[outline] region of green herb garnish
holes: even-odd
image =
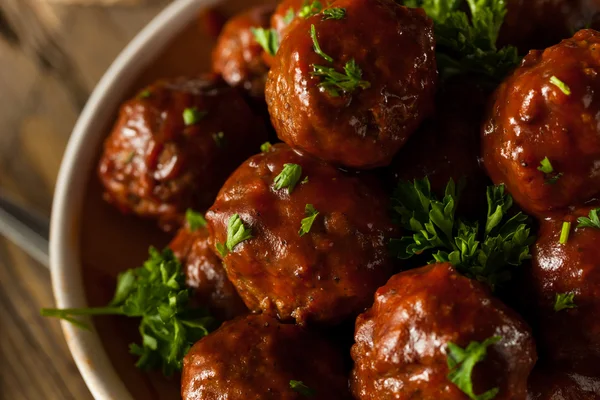
[[[317,38],[316,29],[314,24],[311,24],[310,34],[313,42],[314,50],[314,51],[327,61],[331,63],[333,62],[333,58],[323,52],[320,46]]]
[[[207,222],[202,214],[191,209],[187,209],[185,217],[189,227],[191,232],[193,232],[199,229],[207,226]]]
[[[251,27],[251,31],[256,41],[266,52],[272,56],[275,56],[278,50],[279,46],[279,35],[275,29],[268,29]]]
[[[501,336],[494,336],[487,339],[481,343],[473,341],[464,349],[453,343],[448,342],[447,361],[448,367],[450,371],[447,378],[472,400],[492,400],[498,393],[500,388],[493,388],[480,395],[476,395],[473,391],[473,387],[472,376],[475,365],[485,359],[487,352],[487,348],[501,340]]]
[[[333,68],[319,65],[313,64],[313,71],[311,75],[319,77],[323,80],[317,85],[332,96],[336,97],[340,95],[340,91],[347,93],[351,93],[358,88],[365,89],[370,88],[370,84],[367,80],[362,80],[362,71],[356,63],[354,58],[345,64],[343,74],[338,72]]]
[[[190,291],[185,287],[185,277],[181,264],[174,256],[172,251],[167,249],[162,252],[150,247],[149,258],[142,267],[128,270],[119,275],[114,297],[107,307],[101,307],[77,309],[41,309],[42,316],[61,318],[81,328],[89,329],[87,323],[81,320],[79,316],[106,315],[121,315],[129,317],[141,318],[139,329],[142,339],[142,345],[132,344],[129,352],[138,356],[137,366],[144,369],[161,368],[165,376],[181,370],[183,358],[193,344],[206,335],[215,327],[215,322],[204,309],[192,308],[188,305]]]
[[[506,14],[506,0],[467,0],[470,11],[470,16],[459,9],[465,0],[404,0],[407,6],[424,8],[427,14],[434,20],[436,41],[436,57],[440,74],[444,79],[457,75],[477,75],[497,83],[521,62],[515,47],[509,46],[498,49],[496,45],[498,35]]]
[[[555,302],[554,307],[554,311],[557,312],[566,309],[576,308],[578,306],[574,302],[574,297],[575,293],[571,292],[570,293],[556,294]]]
[[[196,107],[192,107],[190,108],[186,108],[183,112],[183,116],[184,124],[187,126],[195,125],[207,115],[207,111],[199,111]]]
[[[289,384],[291,389],[296,392],[306,397],[312,397],[316,395],[316,391],[314,389],[310,388],[301,381],[291,380],[290,380]]]
[[[272,145],[270,142],[264,142],[260,147],[261,152],[265,153],[269,151],[271,149]]]
[[[346,9],[338,7],[333,7],[335,8],[329,8],[322,11],[322,15],[323,15],[322,19],[325,20],[333,19],[334,20],[340,20],[344,18],[345,18],[346,13]]]
[[[302,219],[301,223],[301,227],[299,231],[299,235],[302,236],[310,232],[312,226],[315,220],[319,213],[312,204],[306,204],[305,209],[305,213],[306,217]]]
[[[547,156],[540,162],[540,166],[537,167],[537,169],[545,174],[550,174],[555,171],[554,170],[550,161]]]
[[[513,204],[512,197],[506,193],[504,186],[490,186],[487,190],[488,211],[483,229],[476,223],[465,222],[455,216],[462,184],[457,188],[453,180],[449,181],[442,200],[438,200],[431,192],[429,180],[426,178],[412,182],[401,181],[392,198],[393,205],[398,221],[406,231],[414,232],[411,236],[391,240],[391,249],[399,258],[404,259],[422,255],[432,257],[431,262],[450,262],[462,274],[486,283],[492,287],[510,280],[512,268],[518,266],[531,257],[529,248],[535,239],[530,233],[529,218],[520,212],[510,217],[509,211]]]
[[[568,85],[567,85],[562,81],[555,76],[550,77],[550,82],[561,90],[563,94],[564,94],[568,96],[571,94],[571,91]]]
[[[288,163],[289,164],[284,164],[282,171],[275,177],[274,181],[275,187],[276,191],[287,187],[288,193],[291,193],[297,184],[301,177],[302,173],[302,169],[301,165]]]
[[[322,4],[320,1],[316,0],[309,4],[306,0],[303,5],[300,9],[298,13],[298,16],[306,19],[321,12],[322,8]]]
[[[227,237],[226,246],[229,251],[233,251],[234,248],[240,243],[253,237],[251,229],[245,227],[239,215],[235,214],[230,217],[228,224],[227,233]]]
[[[283,16],[283,21],[286,26],[290,24],[292,22],[296,15],[293,8],[291,6],[287,11],[284,17]]]
[[[152,94],[150,90],[148,89],[146,89],[144,90],[138,94],[138,98],[143,99],[149,98],[151,95]]]
[[[577,228],[581,228],[588,227],[593,228],[600,229],[600,219],[598,215],[600,208],[598,208],[590,210],[589,215],[588,217],[579,217],[578,219],[578,223]]]
[[[559,240],[560,244],[566,244],[568,240],[570,234],[571,226],[571,222],[563,222],[563,223]]]

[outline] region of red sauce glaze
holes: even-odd
[[[263,49],[254,38],[251,28],[268,28],[274,8],[271,4],[253,8],[236,16],[228,21],[220,35],[212,54],[213,70],[221,75],[229,85],[243,88],[251,97],[264,98],[264,88],[268,69],[262,58]]]
[[[597,374],[594,376],[588,376],[573,372],[569,372],[558,369],[550,368],[546,368],[537,364],[529,379],[528,392],[527,400],[596,400],[600,398],[600,379]]]
[[[206,209],[214,199],[221,185],[238,164],[257,150],[266,137],[266,130],[259,117],[255,116],[240,94],[214,77],[207,76],[202,78],[185,78],[157,81],[121,106],[119,117],[110,135],[105,142],[99,166],[99,176],[105,188],[105,198],[124,212],[131,212],[143,217],[158,219],[162,229],[172,230],[183,222],[183,214],[187,208]],[[189,126],[184,125],[183,111],[192,107],[206,113],[196,124]],[[219,132],[223,132],[222,141],[214,138]]]
[[[596,0],[507,0],[507,13],[499,36],[498,45],[503,46],[508,44],[517,46],[521,54],[525,54],[532,49],[542,49],[557,44],[560,40],[570,37],[575,32],[586,27],[597,29],[600,25],[600,1]]]
[[[195,305],[208,307],[211,313],[220,320],[228,320],[240,315],[247,313],[247,309],[228,278],[219,257],[214,253],[210,245],[211,239],[207,228],[198,228],[193,232],[187,224],[179,230],[169,246],[182,264],[186,275],[186,285],[193,289]]]
[[[494,400],[517,400],[526,398],[528,376],[536,361],[535,344],[529,328],[519,316],[490,294],[482,284],[458,274],[450,264],[434,264],[395,275],[376,293],[374,306],[357,319],[352,357],[355,363],[351,378],[351,388],[355,397],[360,400],[407,399],[432,400],[463,400],[467,398],[447,377],[448,372],[446,349],[449,341],[464,348],[472,341],[482,342],[492,336],[502,336],[501,340],[489,347],[486,358],[475,366],[473,377],[474,393],[479,394],[495,387],[500,389]]]
[[[578,372],[598,375],[600,359],[600,277],[600,229],[592,228],[577,228],[577,218],[588,215],[590,208],[586,207],[559,218],[541,221],[537,241],[532,249],[533,261],[531,267],[526,269],[526,274],[522,279],[520,293],[526,303],[526,312],[532,321],[538,328],[536,333],[541,353],[562,367],[568,367]],[[574,303],[578,306],[572,309],[554,310],[556,295],[574,292]],[[572,222],[570,234],[565,245],[559,242],[564,221]]]
[[[398,5],[392,0],[337,0],[334,5],[346,9],[346,16],[340,20],[324,20],[320,14],[300,20],[282,42],[268,77],[266,89],[267,102],[273,125],[280,139],[294,147],[302,149],[326,161],[352,168],[364,169],[387,165],[425,117],[432,113],[437,76],[432,23],[421,9],[410,9]],[[333,96],[319,87],[322,77],[313,76],[313,65],[332,67],[339,73],[352,58],[362,70],[362,79],[370,82],[370,87],[365,89],[358,88],[351,93],[341,92],[339,96]],[[315,52],[310,33],[311,25],[315,27],[320,48],[335,61],[331,64]]]
[[[524,209],[539,216],[547,216],[553,211],[582,204],[600,194],[600,125],[597,119],[600,114],[600,98],[597,94],[600,90],[600,33],[590,30],[582,30],[573,37],[543,51],[530,52],[521,65],[496,91],[494,101],[483,129],[483,153],[485,167],[495,184],[504,183],[518,204]],[[549,175],[537,169],[546,156],[555,171]],[[550,81],[553,75],[569,87],[569,95]],[[562,174],[552,185],[548,178],[556,178],[557,174]]]
[[[183,400],[301,400],[307,397],[291,389],[290,380],[300,381],[316,392],[310,398],[315,400],[350,399],[341,355],[332,345],[319,336],[296,325],[282,324],[275,319],[265,315],[250,315],[225,323],[216,331],[197,342],[185,357],[184,361],[181,392]]]
[[[376,184],[361,177],[349,175],[309,155],[304,155],[283,144],[273,145],[269,152],[252,157],[235,171],[224,185],[215,203],[206,215],[215,243],[226,243],[228,222],[232,215],[238,214],[246,227],[251,228],[253,237],[239,244],[224,257],[225,267],[229,277],[251,311],[263,311],[276,315],[284,321],[295,320],[300,323],[334,324],[359,313],[371,304],[373,292],[392,275],[392,261],[388,254],[388,241],[397,232],[388,215],[388,198]],[[298,184],[290,195],[287,189],[275,190],[274,180],[288,163],[301,165],[302,169],[301,181],[308,177],[308,182]],[[319,213],[309,233],[300,237],[299,232],[307,204],[312,204]]]
[[[441,198],[450,179],[457,183],[463,178],[466,185],[460,197],[459,214],[480,216],[485,204],[485,194],[489,180],[479,163],[480,151],[480,129],[487,93],[474,83],[462,79],[448,82],[438,93],[436,103],[437,107],[435,116],[425,122],[395,157],[389,169],[394,187],[401,180],[411,181],[428,177],[433,192]]]

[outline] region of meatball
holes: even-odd
[[[215,78],[207,76],[202,78],[183,78],[159,81],[148,87],[122,106],[115,126],[104,144],[104,150],[99,163],[99,175],[105,189],[105,198],[124,212],[132,212],[142,217],[157,218],[164,230],[171,230],[179,226],[183,220],[183,214],[187,208],[206,209],[213,201],[219,189],[228,176],[242,161],[255,152],[266,139],[266,130],[260,118],[255,116],[239,93]]]
[[[466,185],[461,195],[459,214],[476,215],[485,205],[485,193],[489,181],[479,163],[480,147],[480,129],[486,93],[479,87],[463,79],[450,82],[440,91],[437,100],[437,114],[431,119],[426,121],[396,156],[390,166],[391,180],[395,186],[401,180],[411,181],[428,177],[433,192],[443,196],[446,185],[452,178],[457,184],[462,178]]]
[[[507,0],[507,12],[499,37],[499,46],[515,45],[523,55],[532,49],[541,49],[556,44],[561,40],[569,37],[578,30],[587,27],[591,27],[595,29],[599,26],[600,4],[599,0]]]
[[[528,387],[528,400],[597,400],[600,396],[600,379],[597,374],[594,376],[587,376],[572,372],[561,370],[556,370],[536,365],[530,377]]]
[[[292,149],[284,144],[277,144],[265,153],[254,156],[237,169],[225,184],[207,215],[209,226],[216,248],[220,249],[228,276],[251,311],[262,311],[276,315],[284,321],[295,320],[300,323],[334,324],[361,312],[371,304],[373,294],[392,274],[392,263],[387,247],[390,237],[395,236],[395,228],[388,215],[388,199],[376,183],[362,177],[347,175],[335,168],[311,156]],[[239,235],[244,228],[249,230],[252,237],[237,244],[225,254],[222,245],[229,243],[232,235]],[[284,175],[296,174],[294,188],[277,186]],[[237,216],[238,224],[233,224]]]
[[[267,5],[253,8],[229,20],[220,35],[212,55],[213,70],[221,75],[229,85],[241,87],[253,97],[264,98],[264,89],[268,69],[262,58],[263,48],[255,39],[252,28],[268,28],[273,10],[273,6]]]
[[[491,110],[483,128],[483,153],[485,166],[494,183],[505,183],[517,203],[524,209],[539,216],[547,216],[568,206],[581,204],[600,194],[600,126],[596,118],[600,113],[600,60],[599,56],[600,33],[592,30],[582,30],[573,37],[543,51],[532,51],[524,60],[521,66],[497,89]]]
[[[538,327],[537,338],[540,345],[540,352],[562,366],[567,366],[583,373],[592,373],[597,371],[600,358],[600,292],[600,228],[588,227],[577,228],[577,218],[587,216],[591,208],[582,208],[560,218],[541,221],[537,241],[532,249],[533,260],[531,268],[526,269],[526,274],[522,282],[520,295],[528,306],[527,313],[532,319],[532,323]],[[560,243],[564,224],[566,231],[570,231],[567,240]],[[565,222],[571,222],[572,226],[568,230]]]
[[[345,8],[345,15],[340,19],[326,19],[320,14],[299,21],[282,42],[267,79],[266,98],[273,125],[281,140],[329,162],[353,168],[364,169],[387,165],[425,117],[433,111],[435,90],[437,78],[432,22],[421,9],[411,9],[398,5],[392,0],[339,0],[334,3],[335,8]]]
[[[184,358],[181,393],[184,400],[215,400],[219,399],[238,400],[265,400],[269,399],[286,400],[311,398],[316,400],[321,399],[350,399],[342,357],[328,341],[296,325],[282,324],[275,319],[265,315],[248,315],[223,324],[218,330],[205,337],[195,344]],[[301,381],[300,387],[294,386],[294,381]]]
[[[465,394],[449,380],[448,355],[449,342],[464,348],[472,342],[482,342],[494,337],[497,341],[489,346],[485,358],[476,364],[472,377],[474,393],[479,394],[495,388],[500,389],[494,400],[526,399],[528,376],[536,361],[536,351],[532,335],[527,325],[519,316],[490,294],[482,284],[458,274],[448,263],[431,265],[397,274],[390,279],[388,283],[377,291],[373,308],[358,317],[356,323],[355,342],[351,352],[355,365],[351,378],[351,389],[356,398],[361,400],[378,399],[462,400],[466,398]]]
[[[202,226],[194,230],[187,224],[179,230],[169,246],[182,264],[186,277],[186,285],[193,289],[195,304],[203,306],[207,306],[213,315],[222,320],[228,320],[247,312],[247,309],[228,278],[221,262],[210,246],[210,237],[206,228]]]

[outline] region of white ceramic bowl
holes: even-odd
[[[87,307],[83,285],[79,249],[79,232],[85,192],[90,175],[95,165],[96,155],[105,135],[106,120],[112,117],[121,100],[130,89],[130,85],[180,31],[194,19],[202,8],[221,2],[220,0],[176,0],[151,21],[120,54],[95,88],[74,128],[63,159],[57,181],[53,204],[50,239],[50,259],[53,289],[57,307],[62,308]],[[93,396],[98,400],[112,399],[129,400],[133,398],[117,374],[106,354],[96,330],[85,331],[63,322],[62,327],[70,350],[79,369]]]

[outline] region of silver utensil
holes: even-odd
[[[0,234],[6,237],[20,247],[38,262],[47,267],[49,266],[49,228],[50,224],[48,218],[33,210],[27,209],[21,205],[14,199],[5,192],[0,189]]]

